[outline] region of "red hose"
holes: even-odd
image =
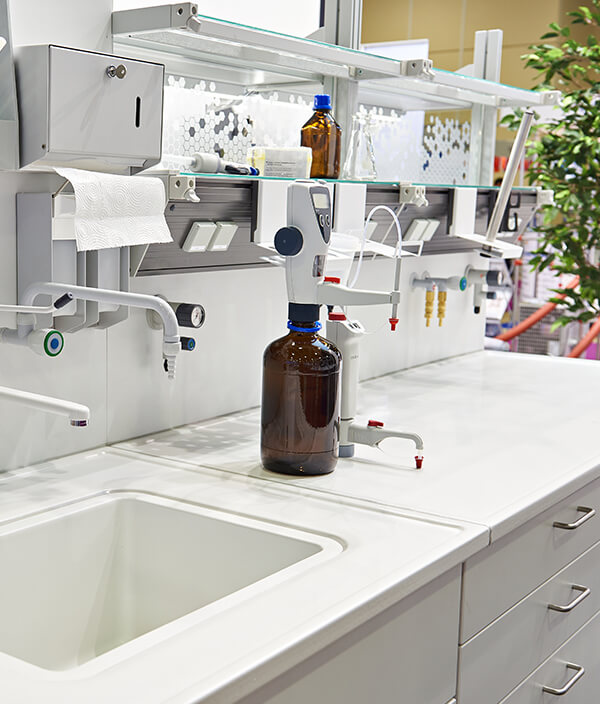
[[[567,356],[574,359],[584,353],[592,342],[594,338],[600,334],[600,316],[590,328],[588,332],[571,351]]]
[[[545,304],[523,321],[514,327],[497,336],[496,340],[509,341],[521,334],[545,317],[556,308],[558,301],[565,300],[567,293],[556,295],[557,302],[549,302]],[[576,275],[570,283],[566,285],[566,289],[574,289],[579,283],[579,276]]]

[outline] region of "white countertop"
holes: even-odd
[[[107,449],[77,454],[30,468],[0,475],[0,532],[17,529],[13,521],[106,492],[139,492],[217,509],[222,517],[244,516],[334,539],[342,547],[302,570],[301,563],[222,599],[152,631],[70,670],[51,672],[0,652],[0,699],[11,704],[75,704],[200,702],[231,703],[297,664],[480,550],[488,543],[488,531],[480,526],[407,514],[341,497],[323,496],[314,492],[214,470],[196,471],[187,466]],[[29,637],[35,638],[35,625],[23,623]]]
[[[588,361],[491,352],[480,352],[415,368],[360,384],[359,411],[362,420],[373,419],[385,421],[387,426],[420,433],[425,440],[425,460],[422,471],[414,471],[414,447],[406,441],[385,441],[391,452],[356,446],[356,458],[340,460],[333,474],[319,477],[290,477],[265,471],[259,461],[259,409],[183,427],[122,443],[118,447],[183,462],[211,467],[347,497],[362,498],[375,503],[484,525],[490,529],[493,541],[600,475],[600,405],[597,398],[600,387],[600,364]]]

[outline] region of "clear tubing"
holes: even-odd
[[[376,205],[369,213],[365,222],[359,257],[356,269],[352,279],[347,286],[353,289],[358,279],[362,265],[366,243],[366,236],[368,225],[374,213],[379,210],[383,210],[389,213],[393,219],[398,235],[398,242],[396,247],[395,256],[397,259],[401,259],[402,241],[402,232],[399,220],[395,212],[389,207],[385,205]],[[398,261],[396,267],[396,278],[399,284],[399,278],[400,274]]]

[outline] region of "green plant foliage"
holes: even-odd
[[[540,271],[550,266],[558,273],[578,274],[580,278],[580,288],[569,291],[563,303],[564,313],[559,320],[561,325],[573,320],[588,321],[600,315],[600,131],[600,44],[592,33],[583,44],[572,38],[571,27],[552,23],[548,32],[540,40],[555,40],[555,44],[543,43],[530,46],[530,53],[522,57],[527,67],[535,69],[540,74],[536,90],[558,89],[562,91],[561,112],[557,110],[556,116],[535,125],[528,144],[527,156],[532,160],[527,174],[529,182],[554,191],[555,205],[544,207],[542,223],[535,228],[539,234],[539,246],[530,264]],[[588,0],[588,5],[568,13],[571,25],[585,25],[596,30],[600,27],[600,0]],[[500,122],[513,130],[518,127],[522,115],[517,111]]]

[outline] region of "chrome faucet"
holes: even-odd
[[[154,311],[162,318],[163,328],[163,351],[164,367],[170,380],[175,377],[175,361],[177,353],[181,350],[181,342],[178,330],[178,323],[176,315],[170,305],[164,300],[156,296],[66,284],[46,282],[36,282],[27,287],[22,297],[21,303],[25,306],[32,306],[37,296],[46,294],[52,296],[69,294],[75,299],[140,308]],[[34,326],[34,317],[29,314],[18,314],[17,319],[17,332],[21,338],[33,330]]]
[[[51,397],[4,387],[0,387],[0,399],[4,398],[26,406],[30,408],[40,410],[54,414],[68,417],[72,426],[77,427],[87,427],[90,416],[90,411],[87,406]]]

